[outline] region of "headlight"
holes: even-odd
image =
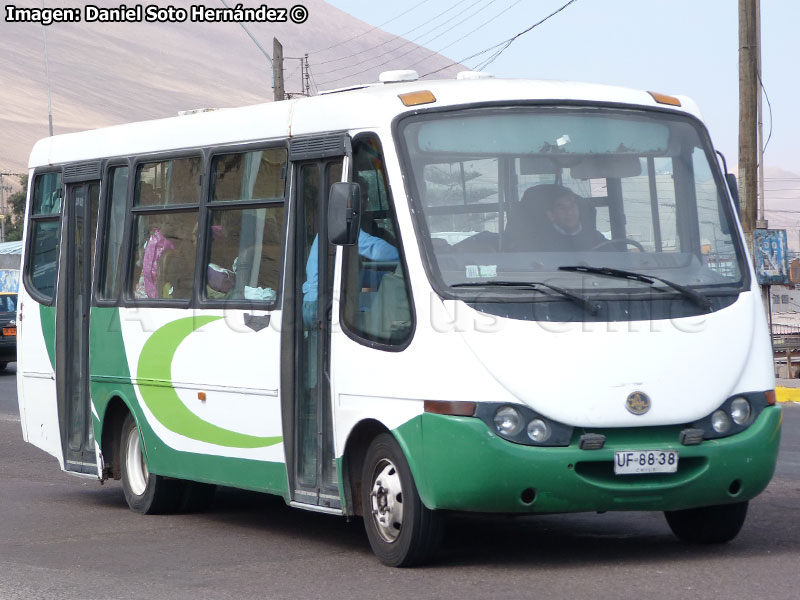
[[[731,424],[730,418],[727,413],[723,410],[717,410],[712,414],[711,419],[711,423],[714,430],[718,433],[724,433],[730,428]]]
[[[550,436],[550,428],[547,423],[542,420],[537,418],[530,421],[527,427],[527,436],[533,441],[537,443],[542,443],[547,441]]]
[[[743,425],[749,420],[751,413],[751,406],[747,399],[742,397],[738,397],[731,402],[730,409],[731,418],[738,425]]]
[[[573,435],[573,427],[550,419],[523,404],[476,402],[472,415],[483,421],[490,431],[509,442],[529,446],[535,446],[560,447],[569,446]],[[429,402],[426,402],[426,411],[431,412],[427,408]]]
[[[494,423],[495,427],[500,434],[508,436],[512,436],[516,435],[522,430],[523,424],[523,420],[519,411],[513,407],[509,406],[503,406],[497,410],[494,416]]]
[[[703,431],[702,440],[716,439],[738,434],[752,425],[768,405],[770,400],[775,395],[771,389],[764,392],[740,392],[728,398],[715,410],[703,418],[690,424],[681,433],[681,443],[685,445],[700,443],[697,439],[697,431]]]

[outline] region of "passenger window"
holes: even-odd
[[[100,297],[104,299],[116,299],[119,294],[119,275],[121,268],[121,250],[124,232],[129,171],[128,167],[114,167],[109,170],[108,202],[105,215],[104,238],[103,254],[101,259],[99,291]]]
[[[286,150],[273,148],[261,151],[221,155],[214,158],[212,170],[213,176],[211,202],[274,199],[283,199],[284,195],[287,155]]]
[[[132,296],[138,299],[166,299],[189,300],[192,294],[197,228],[197,211],[145,214],[137,214],[134,219],[134,243],[136,248]]]
[[[33,199],[33,215],[55,215],[60,214],[61,208],[62,193],[61,184],[61,173],[48,173],[43,175],[38,176],[35,181]]]
[[[32,200],[30,242],[28,247],[27,266],[27,280],[34,296],[45,302],[51,302],[55,292],[60,232],[60,215],[62,196],[61,172],[38,175],[34,181]]]
[[[211,206],[209,214],[208,248],[203,290],[206,299],[227,301],[242,300],[271,303],[276,301],[279,288],[283,242],[284,204],[287,152],[283,147],[215,156],[212,163]]]
[[[361,229],[357,246],[344,247],[344,265],[342,287],[341,319],[347,330],[364,340],[390,346],[398,346],[407,342],[413,331],[413,318],[411,300],[398,232],[395,212],[386,174],[379,141],[373,136],[363,136],[355,140],[353,147],[354,181],[360,184],[362,195]]]
[[[198,219],[198,208],[201,186],[202,161],[198,156],[143,164],[138,167],[135,187],[133,229],[133,268],[129,291],[133,298],[143,300],[169,299],[174,300],[188,300],[192,298]],[[180,211],[169,207],[182,204]],[[195,207],[183,208],[188,204]]]
[[[160,162],[146,163],[139,166],[136,187],[134,206],[160,206],[180,204],[195,204],[199,202],[201,189],[202,161],[199,157],[186,158]]]
[[[206,274],[205,296],[210,299],[249,300],[275,302],[279,288],[284,210],[283,203],[260,208],[211,210],[209,241],[210,250]]]

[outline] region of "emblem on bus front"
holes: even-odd
[[[649,411],[651,404],[650,398],[642,392],[634,392],[629,394],[626,400],[626,407],[628,411],[635,415],[642,415]]]

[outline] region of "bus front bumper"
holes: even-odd
[[[779,447],[782,414],[780,406],[767,406],[752,426],[738,434],[688,447],[678,442],[681,426],[594,430],[607,436],[605,447],[599,450],[581,450],[577,443],[584,430],[577,428],[569,447],[537,447],[515,444],[498,437],[478,418],[425,414],[397,430],[398,438],[408,451],[419,442],[423,451],[411,463],[421,498],[428,508],[497,513],[529,513],[638,510],[674,510],[744,501],[755,497],[768,485],[774,471]],[[638,450],[677,450],[680,456],[677,473],[640,475],[614,475],[615,451],[634,451]]]

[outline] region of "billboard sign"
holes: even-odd
[[[753,233],[753,247],[757,280],[760,285],[777,285],[789,283],[789,270],[787,237],[786,230],[756,229]]]

